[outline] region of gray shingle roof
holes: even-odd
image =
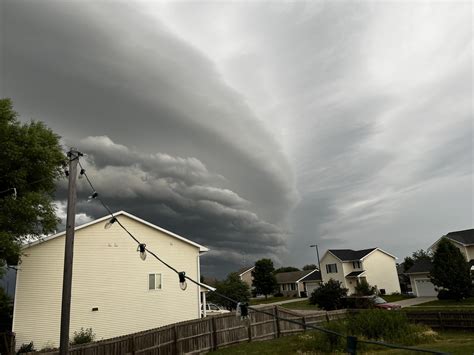
[[[345,249],[330,249],[329,251],[342,261],[348,261],[359,260],[370,253],[371,252],[377,248],[370,248],[368,249],[359,250]]]
[[[300,271],[286,272],[276,274],[275,276],[277,281],[277,283],[293,283],[300,279],[309,274],[313,270],[304,270]]]
[[[467,230],[457,231],[451,232],[446,235],[446,237],[456,241],[465,245],[474,244],[474,229],[469,229]]]
[[[315,281],[320,281],[322,280],[320,271],[314,271],[314,272],[308,275],[301,280],[302,282]]]
[[[406,274],[415,273],[426,272],[430,272],[433,266],[431,261],[425,260],[419,260],[415,262],[415,263],[412,267],[407,270]]]

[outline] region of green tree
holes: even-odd
[[[277,282],[274,273],[274,266],[272,260],[268,259],[261,259],[256,262],[254,270],[252,270],[253,284],[255,288],[257,294],[264,294],[266,299],[269,294],[273,294],[277,288]]]
[[[289,266],[285,267],[281,267],[275,270],[274,273],[275,274],[282,273],[286,272],[299,271],[299,269],[295,267]]]
[[[249,286],[244,282],[240,278],[238,274],[234,272],[229,274],[225,280],[216,282],[216,291],[234,300],[241,302],[248,302],[250,297],[250,293]],[[223,298],[218,295],[214,293],[210,292],[208,298],[209,301],[223,306],[224,307],[231,310],[236,308],[236,305],[232,302]]]
[[[460,300],[468,296],[470,292],[471,286],[470,269],[468,264],[458,248],[446,238],[442,238],[437,247],[433,257],[433,267],[430,274],[432,283],[436,286],[443,288],[449,295],[453,299]]]
[[[309,303],[315,305],[325,310],[332,310],[339,309],[343,307],[343,299],[347,294],[348,289],[343,287],[342,286],[341,282],[337,281],[331,278],[327,283],[325,283],[318,288],[314,290],[309,299]]]
[[[417,261],[423,260],[432,261],[432,257],[433,257],[431,253],[422,249],[420,249],[412,253],[412,256],[408,256],[404,258],[403,266],[404,272],[408,271]]]
[[[370,285],[365,278],[361,278],[360,280],[355,287],[355,295],[360,296],[368,296],[376,294],[376,289],[375,287]]]
[[[62,166],[65,160],[59,141],[59,136],[54,133],[41,122],[19,123],[10,99],[0,99],[0,262],[0,266],[7,264],[16,264],[19,256],[21,243],[27,238],[35,238],[53,232],[56,227],[58,221],[52,201],[56,181],[62,174]]]
[[[311,270],[318,269],[318,266],[314,264],[308,264],[304,266],[303,266],[302,270]]]

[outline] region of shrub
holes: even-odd
[[[405,313],[401,312],[374,309],[361,312],[348,318],[347,323],[348,333],[356,336],[360,336],[368,339],[383,340],[388,342],[401,343],[409,345],[416,344],[427,340],[433,335],[427,335],[428,327],[409,323]]]
[[[437,297],[440,300],[446,300],[455,299],[456,297],[453,293],[448,290],[444,289],[440,289],[442,290],[439,290]]]
[[[75,345],[89,343],[95,340],[95,335],[93,332],[92,328],[87,328],[85,329],[81,327],[80,331],[78,332],[74,332],[74,335],[72,340],[70,343],[71,345]]]
[[[283,293],[279,292],[278,292],[274,294],[274,297],[283,297]]]
[[[366,280],[367,279],[361,279],[357,284],[355,287],[355,294],[359,296],[367,296],[374,295],[376,292],[376,288],[370,285],[369,284]]]
[[[331,279],[320,287],[314,290],[310,297],[309,302],[310,304],[317,305],[321,308],[326,310],[330,310],[339,309],[343,307],[343,302],[342,298],[347,295],[347,289],[342,287],[341,282]]]
[[[27,344],[22,344],[17,352],[17,354],[19,354],[31,352],[35,351],[34,345],[33,342],[31,342]]]

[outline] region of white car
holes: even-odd
[[[206,306],[206,315],[215,315],[227,313],[230,313],[230,311],[224,309],[212,303],[207,303]],[[201,310],[202,312],[202,309]]]

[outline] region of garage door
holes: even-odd
[[[320,286],[318,283],[306,283],[306,287],[308,298],[312,293],[313,291]]]
[[[417,295],[419,297],[428,297],[437,296],[437,292],[435,291],[434,286],[431,282],[430,279],[415,279]]]

